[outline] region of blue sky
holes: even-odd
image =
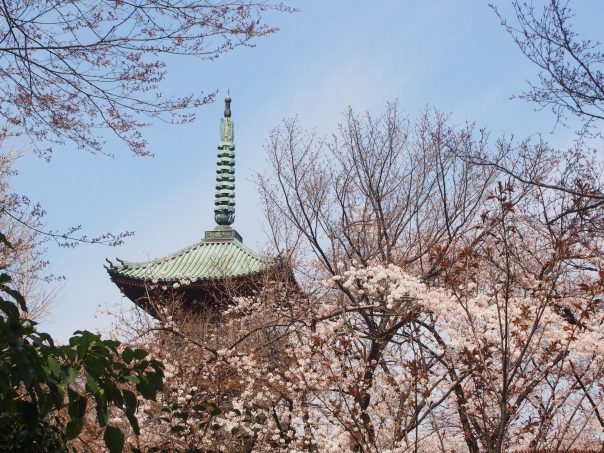
[[[572,140],[572,131],[559,128],[553,131],[554,119],[549,111],[535,111],[532,105],[509,98],[526,87],[526,79],[535,79],[536,71],[515,46],[486,2],[474,0],[310,1],[298,1],[299,13],[274,17],[272,22],[282,30],[257,42],[257,48],[240,48],[211,63],[185,57],[170,61],[170,74],[163,87],[167,95],[221,89],[217,102],[199,109],[196,123],[179,126],[157,124],[145,130],[155,158],[131,157],[124,144],[111,140],[106,147],[116,158],[88,154],[69,144],[57,150],[50,164],[29,153],[18,162],[19,175],[14,181],[15,189],[42,203],[47,212],[47,227],[62,230],[81,223],[87,233],[134,230],[137,234],[121,247],[81,246],[73,250],[48,246],[53,272],[66,277],[55,307],[41,327],[63,341],[76,329],[102,330],[108,326],[109,318],[98,313],[98,306],[130,304],[111,282],[103,267],[105,257],[140,261],[161,256],[198,241],[205,230],[213,228],[213,179],[223,94],[230,88],[237,149],[237,217],[235,226],[249,246],[260,248],[265,241],[260,204],[253,177],[266,166],[263,144],[271,128],[279,124],[282,118],[298,115],[303,125],[327,133],[336,127],[346,107],[379,113],[387,101],[396,100],[412,119],[428,105],[450,113],[457,124],[473,121],[491,131],[492,138],[505,133],[519,137],[534,136],[542,130],[553,144],[563,147]],[[597,0],[575,2],[577,30],[587,36],[604,39],[600,29],[604,16],[604,2]],[[508,1],[496,2],[505,11],[510,9]]]

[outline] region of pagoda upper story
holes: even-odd
[[[112,281],[116,284],[124,295],[151,314],[156,315],[156,302],[169,293],[170,297],[178,297],[185,308],[197,311],[225,305],[235,296],[250,294],[261,286],[265,275],[278,267],[278,260],[263,257],[244,245],[242,238],[232,226],[235,218],[235,159],[234,126],[231,116],[231,99],[228,94],[225,100],[225,109],[220,125],[220,142],[218,146],[214,208],[214,215],[217,226],[212,230],[206,232],[203,240],[167,256],[146,262],[132,262],[116,259],[117,263],[107,260],[109,264],[106,268]]]

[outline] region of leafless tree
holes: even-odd
[[[574,15],[569,0],[547,0],[542,7],[536,6],[532,1],[528,3],[517,1],[512,2],[515,18],[510,22],[496,6],[492,5],[502,24],[524,55],[539,68],[538,81],[530,84],[530,89],[519,97],[543,107],[550,107],[559,121],[564,121],[569,115],[577,117],[582,120],[587,131],[593,126],[597,128],[599,123],[604,119],[604,55],[599,41],[581,37],[575,30],[572,23]]]
[[[25,296],[28,303],[28,317],[38,320],[47,315],[52,306],[59,288],[60,278],[51,274],[49,270],[49,263],[45,256],[45,249],[49,238],[39,232],[42,227],[44,212],[39,205],[32,204],[28,198],[11,193],[10,180],[15,174],[14,165],[19,156],[19,152],[9,152],[0,155],[0,230],[7,238],[12,245],[10,249],[5,247],[0,258],[0,267],[10,274],[17,289]]]
[[[461,128],[452,127],[446,114],[428,111],[413,125],[401,116],[396,104],[390,104],[378,119],[369,114],[360,117],[351,110],[347,111],[336,135],[322,139],[314,132],[302,132],[296,120],[289,120],[273,131],[267,144],[268,161],[272,172],[259,177],[259,189],[277,248],[290,247],[289,252],[295,254],[298,250],[307,262],[312,255],[326,276],[337,275],[338,263],[366,265],[377,261],[417,267],[428,279],[437,277],[439,260],[463,232],[473,227],[483,199],[495,173],[493,169],[475,167],[459,158],[458,154],[484,151],[486,137],[471,125]]]
[[[167,73],[167,59],[172,56],[192,55],[209,61],[238,46],[253,46],[255,39],[276,31],[275,27],[266,24],[264,16],[270,12],[291,10],[282,4],[263,1],[237,0],[200,1],[196,0],[151,2],[143,1],[74,1],[4,0],[0,6],[0,116],[13,132],[25,134],[37,151],[49,158],[52,144],[70,140],[82,148],[97,152],[102,150],[103,138],[98,129],[108,130],[127,144],[132,152],[138,155],[150,154],[140,129],[152,118],[170,122],[187,122],[194,118],[192,109],[211,101],[214,95],[213,91],[189,94],[175,98],[162,97],[160,86]]]
[[[583,124],[577,143],[565,150],[553,149],[542,141],[537,142],[523,141],[517,143],[502,140],[486,154],[468,153],[463,158],[476,165],[492,166],[523,184],[532,184],[544,190],[554,190],[564,193],[566,198],[566,208],[555,217],[549,219],[552,224],[569,215],[580,214],[585,222],[591,222],[601,211],[604,204],[604,186],[601,179],[603,163],[599,149],[601,136],[599,129],[604,118],[604,55],[599,41],[581,37],[575,30],[572,22],[574,15],[569,1],[549,0],[537,7],[534,2],[512,1],[514,17],[509,19],[496,5],[491,5],[505,28],[524,55],[539,68],[538,81],[531,83],[529,90],[521,94],[520,98],[544,108],[551,108],[557,120],[563,123],[570,117],[578,118]]]
[[[525,140],[518,142],[503,139],[484,153],[467,153],[460,156],[473,165],[490,166],[516,180],[522,185],[531,184],[545,191],[554,190],[564,194],[565,208],[548,221],[553,224],[568,216],[581,215],[582,221],[596,227],[604,204],[603,164],[599,148],[601,144],[600,128],[604,110],[604,55],[599,41],[582,38],[575,30],[572,23],[574,14],[569,5],[569,1],[549,0],[537,7],[534,2],[512,1],[514,17],[509,19],[495,4],[491,5],[506,29],[523,54],[539,68],[538,81],[530,84],[530,89],[518,97],[544,108],[551,108],[558,122],[563,122],[570,117],[577,117],[583,125],[576,143],[565,150],[554,149],[542,140]]]

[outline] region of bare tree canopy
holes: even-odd
[[[14,168],[15,162],[19,157],[19,153],[5,153],[0,155],[0,231],[13,246],[3,247],[0,253],[0,269],[11,274],[13,286],[27,299],[27,316],[31,319],[40,319],[47,316],[59,288],[56,283],[63,278],[51,274],[48,261],[45,255],[47,242],[50,238],[41,232],[45,213],[39,204],[34,204],[26,197],[11,193],[10,181],[16,174]]]
[[[213,92],[197,93],[175,98],[163,98],[157,88],[167,74],[166,55],[191,55],[210,60],[238,46],[251,46],[254,40],[278,30],[264,22],[263,14],[272,11],[290,11],[284,4],[261,1],[235,0],[191,0],[133,1],[87,0],[79,1],[3,0],[0,4],[0,116],[8,125],[11,132],[26,135],[39,152],[48,157],[54,144],[72,141],[82,148],[96,152],[101,151],[104,142],[102,132],[107,129],[125,142],[136,156],[150,154],[140,129],[153,118],[179,123],[191,121],[194,117],[190,110],[213,100]]]
[[[525,56],[539,67],[538,81],[530,84],[530,89],[519,97],[544,107],[550,107],[559,121],[563,121],[570,115],[577,116],[584,122],[586,132],[597,121],[604,120],[604,53],[599,41],[581,37],[573,27],[572,20],[574,16],[568,1],[548,0],[543,8],[536,8],[533,2],[527,3],[514,1],[513,5],[516,21],[510,22],[497,7],[492,6],[506,29]]]
[[[366,265],[376,261],[417,265],[426,276],[434,277],[433,256],[437,244],[445,250],[455,243],[461,233],[471,228],[478,214],[478,207],[493,177],[494,169],[469,165],[457,156],[464,153],[483,153],[487,137],[471,125],[460,127],[451,124],[448,115],[435,111],[426,111],[413,125],[402,116],[397,104],[389,104],[382,116],[360,115],[349,109],[336,133],[324,139],[301,129],[296,120],[289,120],[271,133],[267,146],[272,175],[259,178],[259,187],[276,245],[294,251],[296,245],[307,246],[329,275],[338,274],[338,262]]]
[[[564,207],[560,213],[548,219],[551,225],[570,215],[579,214],[583,221],[595,228],[604,203],[604,192],[602,180],[602,160],[597,148],[601,145],[601,126],[604,119],[604,52],[600,41],[582,37],[574,27],[575,15],[568,0],[547,0],[543,2],[512,1],[513,14],[508,17],[504,11],[493,4],[491,6],[520,50],[539,69],[537,81],[531,82],[528,90],[517,97],[545,108],[551,108],[558,123],[565,124],[568,119],[578,119],[582,125],[578,133],[579,140],[569,149],[560,150],[554,149],[541,139],[538,143],[528,140],[518,142],[502,140],[484,154],[470,152],[462,155],[464,160],[475,165],[492,167],[506,174],[522,184],[534,185],[542,190],[555,190],[564,194]]]

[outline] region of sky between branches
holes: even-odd
[[[48,257],[53,262],[52,271],[67,277],[52,314],[41,326],[62,341],[76,329],[104,329],[110,321],[105,316],[96,316],[99,305],[126,303],[102,267],[106,256],[138,261],[159,257],[201,240],[204,230],[214,228],[212,207],[214,170],[223,96],[230,87],[237,149],[237,210],[235,226],[248,245],[260,249],[265,241],[259,199],[254,188],[254,174],[266,166],[262,145],[270,130],[284,117],[299,116],[302,124],[326,133],[334,129],[348,105],[360,111],[380,112],[387,101],[397,99],[406,113],[413,117],[428,105],[450,113],[457,124],[472,120],[491,131],[492,138],[504,133],[518,137],[533,136],[541,131],[552,144],[563,147],[573,141],[573,131],[554,127],[554,118],[549,111],[534,112],[534,106],[509,98],[526,88],[525,81],[536,76],[536,70],[517,49],[486,2],[469,0],[352,2],[345,0],[322,2],[306,0],[293,5],[301,9],[300,13],[275,16],[269,23],[279,26],[282,31],[257,41],[257,48],[239,48],[211,63],[183,57],[170,60],[170,75],[162,87],[169,95],[217,89],[219,102],[200,108],[196,123],[179,126],[156,124],[146,131],[154,158],[132,157],[123,143],[109,139],[106,149],[116,158],[87,154],[69,144],[57,150],[50,164],[28,152],[18,165],[20,174],[14,181],[15,189],[42,203],[47,212],[48,227],[62,229],[79,223],[92,234],[107,231],[135,230],[137,234],[122,247],[84,246],[71,250],[50,246]],[[598,30],[604,18],[604,4],[597,0],[575,2],[577,32],[592,38],[604,38]],[[508,2],[496,2],[505,14]]]

